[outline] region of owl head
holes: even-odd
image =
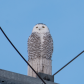
[[[48,27],[44,24],[43,23],[39,23],[35,25],[32,31],[33,32],[41,33],[45,33],[49,32],[49,31]]]

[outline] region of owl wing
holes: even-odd
[[[40,56],[40,52],[42,51],[40,51],[41,41],[39,35],[36,33],[32,33],[28,40],[28,59],[32,59]]]
[[[50,33],[46,33],[43,38],[44,40],[42,47],[43,49],[43,57],[48,58],[46,59],[51,59],[53,51],[53,41],[52,37]]]

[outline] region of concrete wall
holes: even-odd
[[[0,84],[43,84],[43,83],[39,78],[35,78],[24,75],[12,72],[0,69]],[[46,81],[45,80],[46,84],[58,84],[50,81]]]

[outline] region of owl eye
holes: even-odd
[[[36,28],[38,28],[37,26]]]
[[[43,25],[42,28],[45,28]]]

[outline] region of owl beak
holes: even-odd
[[[39,30],[41,30],[40,28]]]

